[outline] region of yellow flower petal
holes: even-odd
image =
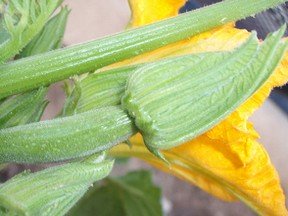
[[[131,139],[133,146],[132,150],[122,145],[116,147],[112,150],[112,154],[128,156],[131,155],[141,158],[147,161],[158,168],[196,185],[211,194],[224,200],[230,201],[236,199],[240,199],[261,215],[288,215],[285,205],[285,198],[282,191],[278,175],[270,161],[269,157],[263,146],[256,141],[259,136],[248,119],[254,111],[260,107],[273,88],[285,84],[288,79],[288,54],[267,82],[256,93],[225,120],[209,131],[201,136],[176,148],[162,152],[171,163],[169,167],[167,165],[147,151],[139,134]],[[238,46],[246,40],[250,33],[244,30],[235,29],[231,24],[198,35],[194,37],[162,48],[120,63],[113,66],[141,63],[167,57],[201,52],[218,51],[225,51],[230,50]],[[132,25],[137,26],[149,23],[170,16],[175,15],[181,5],[180,1],[172,1],[164,0],[160,2],[168,7],[173,6],[172,2],[178,2],[180,5],[174,5],[174,12],[171,8],[165,12],[159,11],[155,8],[155,3],[160,1],[131,0],[131,7],[134,11]]]
[[[270,161],[268,154],[262,146],[256,140],[259,136],[249,121],[248,123],[248,118],[263,102],[267,97],[273,87],[281,85],[287,82],[288,78],[288,69],[287,67],[288,55],[273,74],[265,85],[262,86],[256,93],[225,120],[209,131],[201,136],[189,142],[178,147],[164,152],[165,157],[172,163],[170,167],[153,156],[147,151],[143,143],[141,136],[137,136],[132,139],[133,146],[132,150],[119,146],[112,150],[117,152],[117,154],[132,155],[143,159],[162,170],[167,172],[196,185],[211,194],[215,196],[228,201],[237,198],[244,202],[260,214],[265,215],[288,215],[285,205],[285,198],[280,183],[278,175]],[[224,26],[208,37],[212,40],[217,41],[217,47],[221,50],[220,42],[224,45],[223,49],[225,49],[226,39],[221,40],[221,36],[220,32],[227,33]],[[199,47],[207,50],[211,49],[209,39],[198,37],[196,45],[197,49],[191,51],[201,51]],[[238,34],[242,34],[243,38],[247,36],[246,32]],[[232,34],[236,31],[242,31],[242,30],[233,29]],[[232,49],[234,44],[228,42]],[[239,43],[238,38],[234,41]]]
[[[135,27],[144,25],[152,23],[156,21],[164,19],[168,17],[175,16],[177,15],[180,8],[185,4],[186,0],[129,0],[130,8],[131,8],[132,16],[130,25],[131,27]]]
[[[251,114],[262,104],[269,94],[272,88],[286,83],[288,79],[287,56],[265,85],[260,88],[256,93],[225,120],[203,135],[190,142],[168,151],[164,153],[167,159],[171,161],[171,167],[168,167],[159,160],[149,155],[140,139],[132,141],[133,145],[141,144],[137,147],[133,147],[130,154],[137,156],[149,162],[159,168],[194,184],[217,197],[228,201],[236,198],[240,199],[260,214],[267,215],[287,215],[285,204],[285,199],[280,184],[278,175],[273,166],[265,150],[256,140],[259,136],[248,119]],[[243,42],[249,35],[248,31],[235,29],[230,26],[225,26],[197,36],[185,41],[174,44],[126,62],[126,64],[145,62],[173,55],[179,55],[198,52],[209,51],[217,51],[233,49]],[[141,152],[137,152],[140,148]]]
[[[171,164],[169,166],[153,156],[145,147],[139,134],[130,140],[133,142],[133,148],[131,149],[123,145],[117,146],[111,151],[119,155],[133,155],[142,159],[150,163],[160,169],[198,186],[209,193],[226,201],[230,201],[236,198],[240,199],[261,215],[287,215],[284,196],[279,182],[279,178],[269,159],[267,154],[262,145],[251,139],[245,140],[248,144],[246,149],[243,148],[239,149],[239,153],[248,151],[253,151],[253,160],[243,165],[234,154],[227,143],[220,140],[215,140],[210,138],[205,134],[192,141],[184,144],[176,148],[163,152],[165,156]]]

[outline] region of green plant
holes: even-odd
[[[268,178],[276,182],[271,192],[277,202],[277,210],[263,198],[255,198],[248,192],[216,173],[188,160],[177,151],[186,146],[191,140],[200,139],[211,130],[216,130],[233,116],[241,105],[249,102],[258,92],[269,84],[267,94],[278,82],[274,84],[273,77],[277,76],[280,81],[287,82],[287,71],[275,75],[276,70],[285,70],[281,66],[287,47],[287,42],[281,39],[286,29],[285,27],[272,34],[261,44],[254,33],[248,36],[246,41],[232,50],[201,50],[201,52],[191,52],[186,42],[171,48],[171,44],[256,13],[286,1],[283,0],[229,0],[192,12],[87,43],[60,49],[69,11],[66,7],[57,10],[63,1],[37,0],[1,0],[0,8],[0,163],[24,163],[67,162],[35,173],[24,172],[3,183],[0,187],[0,214],[5,215],[93,215],[94,201],[100,207],[103,199],[116,209],[106,207],[98,215],[161,215],[161,207],[159,202],[160,192],[151,182],[150,176],[145,172],[136,172],[120,178],[109,178],[96,186],[80,201],[91,184],[107,176],[111,171],[113,164],[111,157],[136,156],[164,169],[170,168],[173,174],[192,181],[186,170],[196,172],[225,189],[229,196],[239,198],[260,214],[287,214],[284,199],[277,175],[268,159],[260,165],[267,164]],[[66,79],[74,75],[73,85],[66,83],[67,99],[62,111],[57,118],[47,121],[39,121],[47,104],[45,97],[49,84]],[[151,59],[140,56],[140,61],[131,58],[154,50],[162,55],[153,57],[153,52],[147,54]],[[246,134],[245,144],[255,142],[249,130]],[[243,111],[239,116],[240,120],[246,122],[248,114]],[[239,153],[239,160],[246,166],[246,156]],[[132,150],[128,150],[119,143],[125,143],[131,145]],[[135,11],[130,27],[137,21],[137,15]],[[134,0],[130,2],[132,9],[138,1]],[[162,47],[169,47],[166,51],[156,51]],[[257,149],[256,153],[265,154],[261,149]],[[146,193],[150,193],[151,197],[146,198]],[[113,195],[111,191],[117,191],[117,195]],[[209,138],[216,135],[211,132]],[[215,139],[215,145],[220,141]],[[129,61],[115,64],[124,60]],[[79,204],[72,208],[79,200]]]

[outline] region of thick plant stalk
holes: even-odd
[[[52,120],[24,125],[0,130],[0,163],[7,162],[30,163],[47,162],[60,161],[68,159],[82,157],[106,150],[117,144],[125,141],[136,132],[132,119],[120,108],[111,106],[99,109],[96,109],[77,115],[69,117],[65,117]]]
[[[73,75],[79,74],[108,65],[115,62],[123,60],[186,38],[226,23],[244,18],[284,2],[286,0],[229,0],[182,15],[139,28],[80,45],[75,46],[28,58],[4,65],[0,67],[0,99],[14,94],[45,85],[67,78]]]

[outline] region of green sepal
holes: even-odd
[[[16,176],[0,186],[0,209],[3,211],[1,215],[36,216],[65,215],[85,193],[93,183],[107,176],[110,172],[114,162],[110,160],[99,161],[95,155],[96,159],[90,158],[86,160],[75,162],[50,168],[34,173],[24,172]]]
[[[29,163],[48,162],[59,161],[87,156],[110,148],[117,144],[126,140],[131,136],[137,132],[133,122],[127,114],[119,107],[111,106],[92,110],[72,116],[59,118],[51,120],[28,124],[24,125],[0,130],[0,163],[8,162]]]
[[[122,106],[135,120],[135,124],[142,134],[146,145],[151,149],[168,149],[179,145],[196,137],[205,132],[220,122],[256,92],[268,79],[279,63],[288,45],[280,39],[285,31],[284,26],[281,30],[269,36],[262,45],[258,45],[258,41],[253,33],[246,43],[232,52],[222,53],[215,53],[197,54],[174,58],[152,63],[139,69],[129,77],[126,87],[125,94],[122,99]]]
[[[169,168],[170,164],[170,163],[161,152],[158,148],[151,147],[151,146],[145,143],[144,143],[147,149],[155,156],[163,162],[166,163],[166,164]]]
[[[82,97],[82,91],[81,82],[77,80],[74,80],[74,83],[73,90],[71,90],[70,84],[66,82],[65,81],[64,87],[67,97],[64,106],[60,115],[61,116],[68,116],[76,114],[76,110],[78,106],[80,98]]]

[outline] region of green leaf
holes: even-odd
[[[84,194],[93,183],[107,176],[110,172],[113,165],[113,161],[106,160],[104,161],[100,161],[94,156],[83,161],[71,163],[51,168],[35,173],[23,172],[0,186],[0,213],[2,209],[2,215],[33,216],[45,216],[56,215],[60,216],[65,214]]]
[[[134,125],[129,116],[119,107],[114,107],[110,106],[93,110],[72,116],[59,118],[51,120],[28,124],[0,130],[0,163],[8,162],[31,163],[59,161],[74,158],[82,157],[111,148],[113,146],[126,140],[135,133]]]
[[[60,48],[62,44],[62,41],[66,27],[68,16],[70,11],[69,11],[67,7],[63,7],[59,13],[52,18],[48,22],[40,33],[22,50],[20,54],[20,58],[26,57],[38,54],[43,53]]]
[[[187,38],[215,27],[243,18],[279,4],[285,2],[285,0],[228,0],[184,14],[179,16],[142,27],[126,31],[122,33],[86,43],[54,51],[6,64],[0,66],[0,99],[15,94],[65,79],[74,75],[85,73],[105,66],[164,46]],[[2,53],[0,59],[6,56],[6,52]],[[57,1],[48,1],[52,4]]]
[[[5,4],[4,19],[4,26],[6,30],[9,34],[9,38],[8,38],[0,44],[0,63],[4,62],[19,53],[42,29],[55,9],[61,4],[62,0],[56,0],[52,1],[48,0],[10,0]]]
[[[75,216],[81,215],[82,216],[135,216],[158,216],[162,215],[162,210],[160,201],[161,197],[160,189],[152,183],[151,174],[146,171],[137,171],[126,174],[128,175],[118,178],[110,178],[106,179],[103,185],[97,185],[74,207],[68,215]]]
[[[135,124],[142,134],[146,145],[155,154],[157,149],[167,149],[176,146],[192,139],[208,130],[221,121],[251,96],[266,82],[281,60],[288,44],[280,40],[286,30],[283,27],[281,30],[271,35],[259,46],[254,33],[244,45],[230,53],[223,53],[199,54],[169,59],[147,65],[139,69],[128,78],[125,94],[122,99],[122,107],[126,109],[135,120]]]

